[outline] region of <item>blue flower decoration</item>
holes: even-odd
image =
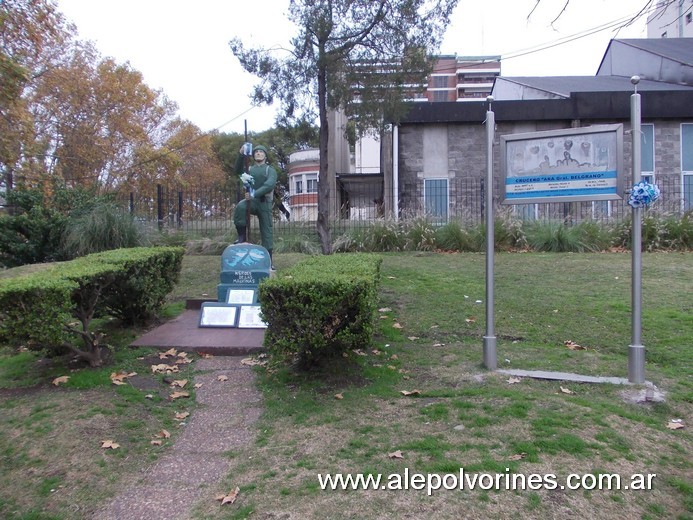
[[[649,205],[659,198],[660,192],[659,188],[655,185],[642,181],[633,186],[628,202],[633,208],[637,208]]]

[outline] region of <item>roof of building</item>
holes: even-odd
[[[547,76],[525,77],[512,77],[503,76],[496,78],[496,82],[506,81],[566,98],[570,97],[571,93],[580,92],[634,92],[634,87],[629,78],[621,76]],[[649,80],[641,80],[637,86],[638,91],[661,91],[682,90],[693,91],[693,87]]]
[[[632,47],[638,50],[664,58],[678,62],[685,65],[693,66],[693,38],[642,38],[638,39],[612,39],[607,47],[604,57],[608,55],[612,46],[621,44]]]

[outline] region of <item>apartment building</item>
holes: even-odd
[[[693,37],[693,0],[661,0],[657,2],[655,10],[647,17],[647,38],[676,38]]]

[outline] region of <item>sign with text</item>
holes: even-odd
[[[235,327],[238,319],[238,309],[236,306],[215,302],[204,302],[201,307],[199,327]]]
[[[560,130],[507,135],[501,136],[501,203],[506,204],[608,200],[618,200],[622,198],[623,157],[623,124],[615,124]]]

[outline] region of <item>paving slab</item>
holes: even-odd
[[[171,449],[150,467],[146,468],[118,495],[93,516],[93,520],[182,520],[191,518],[191,512],[199,501],[214,501],[218,491],[217,486],[227,475],[231,463],[225,453],[233,449],[240,449],[253,443],[256,433],[255,424],[262,410],[262,395],[255,386],[252,368],[241,363],[243,356],[223,356],[196,360],[196,381],[204,384],[196,390],[198,406],[193,412]],[[227,381],[219,381],[218,376],[227,376]]]
[[[605,376],[590,376],[571,373],[548,371],[537,371],[514,369],[499,369],[497,372],[518,377],[527,377],[537,379],[556,380],[583,383],[603,383],[621,385],[630,385],[634,384],[625,378]],[[651,382],[646,381],[643,385],[650,386],[654,386]]]
[[[253,328],[199,327],[200,309],[187,309],[179,316],[155,328],[141,336],[130,344],[135,347],[150,347],[168,349],[173,347],[179,350],[219,356],[239,356],[259,353],[264,351],[263,345],[265,329]]]

